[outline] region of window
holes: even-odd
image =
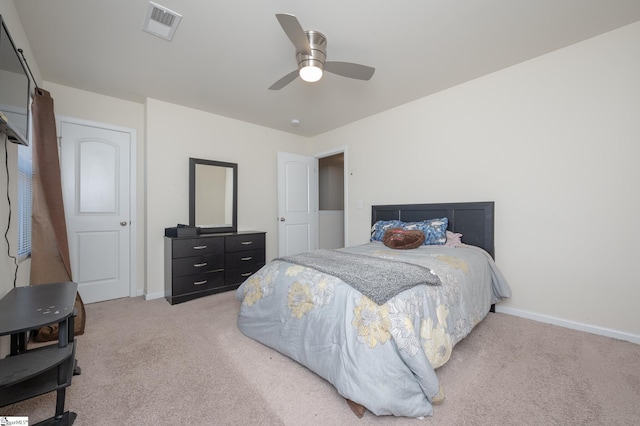
[[[31,254],[32,194],[32,144],[28,146],[19,145],[18,150],[18,246],[17,255],[19,259],[29,256]]]

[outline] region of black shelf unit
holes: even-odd
[[[37,425],[72,425],[76,417],[76,413],[64,411],[66,389],[70,384],[76,368],[75,352],[76,344],[74,337],[74,318],[76,314],[74,306],[78,284],[71,282],[65,282],[13,288],[0,302],[0,335],[11,335],[11,348],[9,356],[0,360],[0,407],[8,405],[50,392],[57,391],[56,410],[55,416]],[[26,349],[27,337],[29,331],[57,323],[59,336],[57,343],[32,349]]]

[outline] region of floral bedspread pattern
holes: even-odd
[[[432,269],[442,281],[442,286],[421,285],[402,292],[380,306],[336,277],[305,267],[277,260],[268,264],[241,285],[235,294],[242,303],[237,325],[244,334],[296,360],[333,384],[341,395],[363,405],[375,414],[420,417],[433,414],[430,399],[438,393],[438,380],[434,370],[447,362],[456,343],[466,336],[487,314],[491,304],[511,295],[509,286],[489,255],[479,248],[470,246],[458,247],[424,246],[411,250],[392,250],[377,241],[343,250],[353,253],[418,264]]]

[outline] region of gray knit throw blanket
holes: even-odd
[[[440,278],[428,268],[423,266],[364,255],[349,253],[337,250],[326,250],[322,249],[275,259],[311,268],[323,273],[332,275],[340,279],[381,306],[394,296],[407,289],[419,285],[441,285]]]

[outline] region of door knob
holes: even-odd
[[[125,226],[127,225],[127,221],[121,221],[120,224],[121,226]]]
[[[284,222],[286,219],[283,217],[281,217],[280,220],[282,222]]]

